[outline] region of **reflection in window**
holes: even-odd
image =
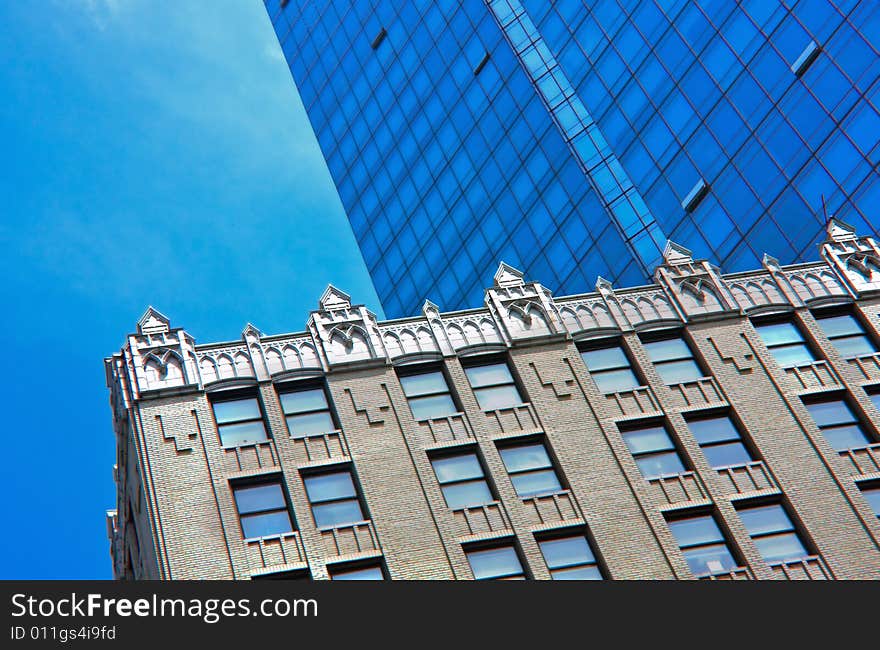
[[[754,459],[748,449],[743,443],[738,430],[729,417],[722,416],[716,417],[692,420],[688,421],[688,426],[710,465],[715,469],[738,465],[742,465],[752,462]]]
[[[834,345],[842,357],[851,358],[873,354],[878,351],[862,325],[853,315],[845,314],[844,315],[816,316],[817,321],[827,337]]]
[[[810,555],[795,528],[783,506],[779,504],[739,509],[738,513],[749,534],[765,561],[772,565],[785,561],[802,559]]]
[[[607,394],[632,390],[641,385],[632,369],[628,358],[620,346],[583,351],[581,355],[593,379],[600,391]]]
[[[425,373],[400,376],[400,381],[414,418],[420,420],[445,417],[453,414],[457,411],[444,375],[439,371]]]
[[[799,329],[792,322],[784,322],[754,326],[770,352],[781,367],[786,368],[810,364],[817,360],[807,345]]]
[[[381,567],[377,566],[368,566],[359,568],[331,568],[329,572],[331,580],[385,580]]]
[[[476,580],[500,579],[507,580],[524,580],[525,576],[523,568],[517,552],[513,546],[502,546],[494,548],[466,551],[466,555]]]
[[[539,546],[553,580],[602,580],[603,576],[593,551],[586,537],[582,535],[556,538],[539,541]]]
[[[851,449],[863,448],[869,445],[872,441],[847,403],[842,399],[835,400],[807,403],[805,405],[816,424],[826,439],[836,451],[841,452]]]
[[[280,481],[254,485],[247,485],[232,488],[244,537],[248,539],[283,534],[293,530],[286,499]]]
[[[674,444],[664,426],[660,425],[622,432],[622,436],[633,456],[644,478],[652,479],[667,475],[676,475],[687,471]]]
[[[440,486],[448,507],[456,509],[482,505],[492,503],[495,499],[486,481],[481,463],[474,452],[436,458],[431,461]]]
[[[509,369],[505,362],[485,365],[473,366],[465,368],[468,379],[481,408],[485,411],[489,411],[517,406],[523,402]]]
[[[212,403],[215,419],[217,423],[221,444],[225,447],[233,447],[267,440],[267,435],[259,403],[256,398],[246,398],[245,399],[218,401]]]
[[[329,528],[349,525],[366,520],[358,496],[350,471],[342,471],[308,476],[304,480],[307,495],[310,502],[315,523],[318,528]]]
[[[312,388],[310,389],[281,393],[279,397],[290,434],[294,438],[299,438],[331,432],[337,429],[326,398],[326,394],[323,388]]]
[[[668,521],[668,525],[679,546],[692,573],[696,576],[710,575],[728,572],[736,568],[738,564],[732,554],[725,538],[712,515],[704,515]]]
[[[536,495],[553,493],[560,491],[562,487],[550,458],[544,445],[540,443],[533,443],[502,448],[499,451],[517,494],[523,498]]]
[[[695,360],[689,345],[682,338],[675,338],[643,343],[645,349],[662,380],[668,385],[694,381],[702,378],[704,374]]]

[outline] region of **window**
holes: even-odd
[[[875,515],[880,519],[880,484],[872,484],[860,488],[864,496]]]
[[[800,559],[810,555],[800,538],[784,507],[778,504],[740,509],[739,514],[748,532],[765,561],[771,564]]]
[[[311,573],[307,570],[295,570],[293,571],[285,571],[262,574],[252,576],[251,580],[270,581],[311,581]]]
[[[445,417],[456,413],[457,409],[452,397],[446,379],[441,371],[406,375],[399,378],[414,418],[420,420]]]
[[[492,548],[466,551],[466,555],[476,580],[500,579],[507,580],[524,580],[525,576],[521,561],[515,548],[511,545]]]
[[[384,580],[385,577],[381,567],[377,565],[370,566],[329,568],[330,580]]]
[[[872,442],[846,401],[839,399],[835,400],[807,403],[805,405],[816,424],[828,442],[836,451],[841,452],[851,449],[864,448]]]
[[[249,484],[233,487],[233,493],[240,520],[242,531],[246,539],[263,537],[291,532],[293,528],[285,495],[280,481],[275,481],[259,484]]]
[[[799,329],[792,322],[783,322],[760,325],[756,325],[755,328],[770,352],[781,367],[786,368],[813,363],[816,359],[806,343]]]
[[[631,390],[642,385],[632,369],[628,357],[620,346],[582,351],[581,355],[593,379],[599,390],[606,394]]]
[[[303,438],[312,435],[328,433],[337,429],[327,401],[326,394],[323,388],[317,387],[297,391],[280,393],[279,397],[290,434],[294,438]]]
[[[652,479],[667,475],[680,474],[687,471],[674,444],[663,425],[650,427],[622,432],[623,438],[634,458],[643,476],[647,479]]]
[[[570,536],[548,539],[539,542],[539,546],[553,580],[602,580],[603,576],[590,543],[584,535]]]
[[[256,398],[246,398],[245,399],[218,401],[212,403],[215,419],[217,423],[221,444],[225,447],[233,447],[267,440],[267,435],[259,403]]]
[[[486,411],[512,407],[524,403],[521,397],[508,367],[504,362],[494,364],[466,367],[465,370],[470,384],[481,408]]]
[[[349,470],[313,475],[304,478],[305,487],[317,528],[328,528],[348,525],[365,520],[358,495]]]
[[[841,315],[816,316],[817,321],[830,341],[844,358],[850,358],[873,354],[878,351],[874,344],[861,324],[854,315],[847,314]]]
[[[662,380],[668,385],[692,381],[702,378],[704,374],[696,362],[689,346],[682,338],[668,339],[643,343],[648,355],[655,367]]]
[[[448,507],[456,509],[487,504],[495,500],[486,480],[481,463],[475,453],[467,453],[436,458],[431,461],[440,486]]]
[[[537,442],[501,448],[499,452],[516,491],[519,496],[524,498],[540,494],[556,493],[562,489],[559,479],[544,444]]]
[[[877,387],[872,387],[869,393],[869,398],[872,402],[877,410],[880,411],[880,390],[877,390]]]
[[[715,417],[688,421],[688,426],[710,465],[715,469],[738,465],[742,465],[752,462],[754,459],[748,449],[743,443],[738,430],[729,417],[725,416]]]
[[[704,515],[672,520],[667,523],[679,546],[692,573],[696,576],[710,575],[729,572],[739,566],[730,550],[726,539],[712,515]]]

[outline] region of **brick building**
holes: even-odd
[[[722,276],[712,265],[670,242],[649,286],[619,289],[599,278],[596,293],[559,297],[502,262],[480,308],[443,314],[429,301],[419,316],[383,322],[336,288],[328,287],[302,333],[267,336],[249,324],[238,342],[201,344],[150,307],[119,353],[105,360],[117,441],[117,509],[107,514],[115,576],[121,579],[328,578],[453,579],[491,578],[722,579],[880,579],[880,246],[832,218],[819,262],[782,266],[766,255],[761,270]]]

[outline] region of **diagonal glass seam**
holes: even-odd
[[[649,210],[645,202],[625,171],[575,90],[523,7],[519,0],[484,0],[560,131],[606,210],[647,277],[660,262],[667,238]]]

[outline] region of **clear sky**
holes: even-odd
[[[102,359],[118,350],[150,303],[202,342],[237,339],[248,320],[268,334],[300,330],[329,281],[378,312],[378,302],[261,0],[51,0],[43,3],[0,1],[0,200],[0,289],[3,300],[2,420],[0,578],[111,578],[104,512],[116,504],[111,471],[116,456]]]

